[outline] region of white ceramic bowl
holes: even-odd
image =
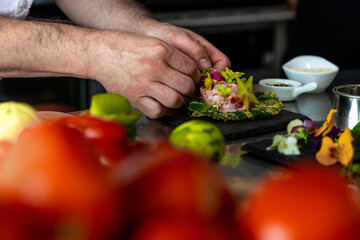
[[[317,89],[312,92],[323,92],[331,83],[333,81],[339,70],[338,66],[319,56],[304,55],[300,56],[294,58],[283,65],[282,67],[287,77],[287,78],[301,82],[302,84],[306,84],[310,82],[316,82],[318,85]]]
[[[298,95],[299,95],[306,92],[310,92],[314,90],[318,87],[317,83],[313,82],[308,83],[304,85],[301,83],[297,81],[285,79],[268,78],[270,79],[264,79],[259,81],[259,83],[261,91],[266,92],[275,92],[278,97],[281,101],[292,101],[296,99]]]

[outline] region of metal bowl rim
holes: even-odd
[[[335,87],[334,86],[332,90],[334,94],[336,94],[347,97],[352,98],[360,99],[360,96],[353,95],[337,91],[341,88],[352,87],[354,87],[355,86],[360,88],[360,84],[347,84],[345,85],[340,85]]]

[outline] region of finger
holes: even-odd
[[[155,82],[153,82],[148,88],[147,95],[152,98],[158,101],[159,103],[168,108],[176,108],[181,107],[184,103],[185,100],[183,96],[179,93],[173,89],[161,83]]]
[[[134,107],[138,109],[150,118],[155,119],[160,117],[164,115],[165,114],[167,109],[161,104],[157,101],[153,99],[150,97],[141,97],[134,103]]]
[[[231,67],[231,63],[228,57],[213,45],[204,38],[199,35],[196,34],[195,37],[201,46],[203,46],[208,55],[214,69],[221,70],[223,70],[228,67],[229,68]]]
[[[217,70],[224,70],[231,67],[231,62],[227,56],[219,51],[220,52],[216,53],[215,54],[210,56],[211,61],[213,64],[213,68]]]
[[[201,73],[198,68],[196,63],[189,57],[180,51],[176,49],[175,48],[173,53],[168,56],[168,58],[166,59],[168,66],[177,71],[183,74],[192,78],[194,83],[195,83],[199,82],[201,77]]]
[[[167,69],[167,74],[165,75],[161,75],[161,77],[157,79],[157,81],[175,90],[179,93],[184,96],[188,96],[192,94],[195,90],[195,84],[192,78],[176,71],[174,69],[170,68],[170,69],[171,70]]]
[[[211,63],[205,48],[199,44],[199,42],[194,38],[193,37],[191,32],[186,30],[183,31],[179,32],[177,32],[177,37],[172,37],[171,39],[171,43],[174,47],[178,49],[193,59],[197,64],[199,69],[208,68],[212,67]]]
[[[173,44],[179,49],[191,57],[197,62],[200,69],[205,68],[212,67],[216,69],[221,70],[231,66],[230,59],[229,61],[228,57],[219,50],[216,47],[201,36],[191,31],[185,30],[187,35],[182,37],[183,38],[177,37]]]

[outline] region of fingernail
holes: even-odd
[[[199,64],[202,69],[206,68],[210,68],[211,66],[211,65],[210,61],[206,58],[203,58],[199,60]]]

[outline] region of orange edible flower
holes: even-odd
[[[318,137],[321,133],[323,137],[324,136],[334,127],[337,127],[335,120],[333,117],[335,113],[337,113],[338,110],[336,109],[331,109],[327,117],[327,119],[320,128],[315,130],[314,137]]]
[[[213,81],[209,73],[207,73],[207,78],[204,80],[205,90],[212,90],[212,85]]]
[[[338,142],[334,142],[331,138],[326,136],[322,138],[322,144],[320,150],[316,153],[316,157],[317,161],[323,165],[328,166],[335,164],[336,162],[340,162],[342,165],[347,166],[351,161],[354,155],[354,149],[352,143],[354,139],[350,129],[346,128],[339,138]]]

